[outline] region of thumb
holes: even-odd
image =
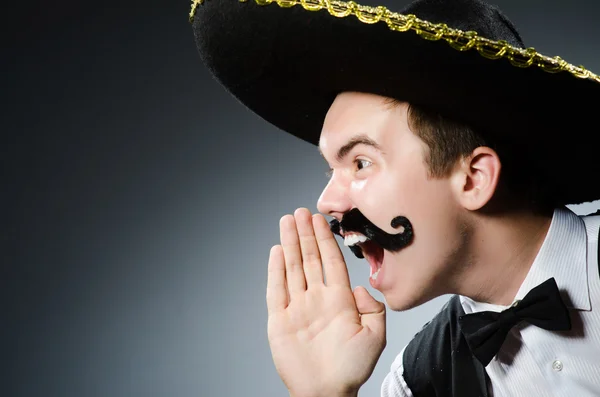
[[[368,328],[380,336],[385,337],[385,326],[386,312],[384,303],[375,300],[365,288],[361,286],[357,286],[353,292],[358,312],[361,316],[361,323],[364,327]]]

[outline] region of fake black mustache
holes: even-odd
[[[392,219],[391,226],[395,228],[403,227],[402,231],[396,234],[390,234],[379,228],[370,221],[355,207],[343,216],[341,221],[334,220],[330,221],[330,230],[341,237],[340,228],[345,232],[356,232],[364,235],[384,249],[393,252],[398,251],[410,244],[413,238],[413,230],[411,222],[405,216],[398,216]],[[359,258],[363,259],[362,249],[357,245],[349,247],[354,254]]]

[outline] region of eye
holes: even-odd
[[[356,164],[357,168],[357,170],[360,170],[370,166],[372,164],[370,161],[362,159],[357,159],[353,162]]]

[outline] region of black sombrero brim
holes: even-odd
[[[203,61],[219,82],[244,105],[273,125],[310,143],[317,144],[325,115],[336,95],[344,91],[368,92],[430,107],[476,128],[490,141],[507,141],[526,149],[540,165],[538,172],[545,172],[545,178],[556,182],[553,192],[558,202],[572,204],[600,199],[600,184],[591,183],[589,175],[597,175],[600,170],[593,145],[580,142],[595,138],[596,111],[600,110],[600,76],[556,58],[552,58],[477,34],[453,29],[449,21],[427,21],[409,14],[412,10],[393,14],[385,8],[363,7],[350,3],[321,0],[290,0],[277,2],[268,0],[207,0],[195,3],[190,14],[198,48]],[[480,5],[477,0],[455,2]]]

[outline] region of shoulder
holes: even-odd
[[[451,326],[453,314],[459,308],[456,306],[461,304],[458,296],[453,296],[441,309],[433,319],[425,324],[422,328],[404,348],[392,363],[390,372],[386,376],[381,387],[381,397],[414,397],[413,389],[419,396],[422,389],[420,385],[423,379],[427,382],[422,376],[427,376],[423,371],[425,367],[428,367],[432,360],[436,361],[434,357],[430,357],[432,351],[437,350],[438,347],[431,344],[447,331],[444,331]]]
[[[459,295],[454,295],[443,306],[435,317],[424,325],[420,331],[416,334],[406,347],[404,351],[404,365],[413,365],[425,355],[429,358],[436,358],[442,352],[450,348],[457,340],[454,338],[461,337],[458,322],[458,317],[464,314]]]
[[[405,347],[396,358],[392,364],[390,371],[386,376],[381,386],[381,397],[414,397],[414,396],[410,388],[407,384],[404,378],[404,368],[402,359]]]
[[[423,327],[405,347],[402,359],[404,380],[416,395],[436,395],[434,390],[445,390],[452,387],[452,369],[457,360],[470,356],[470,352],[461,352],[466,346],[461,341],[463,337],[457,320],[464,312],[458,295],[453,295],[433,319],[427,323]]]

